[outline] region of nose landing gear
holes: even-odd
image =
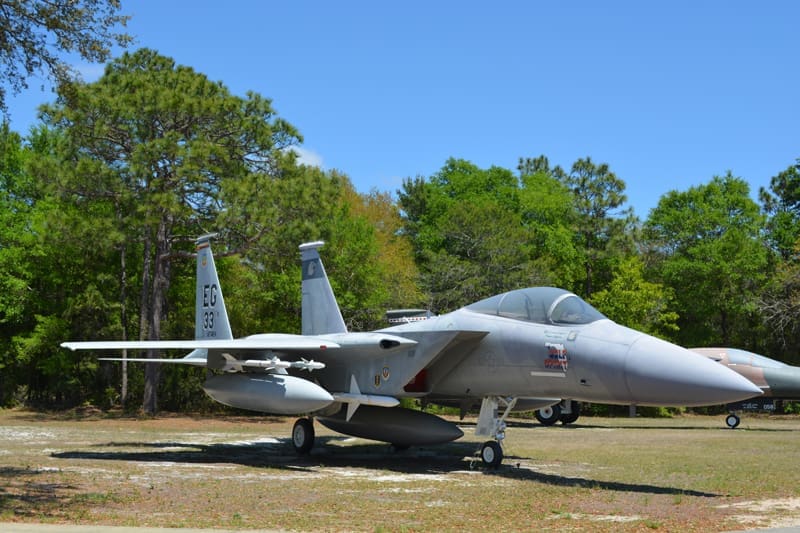
[[[491,468],[498,468],[502,462],[503,456],[503,451],[499,441],[487,441],[481,446],[480,455],[482,461],[484,465]]]
[[[516,403],[517,399],[512,397],[485,397],[482,401],[481,408],[476,429],[476,435],[491,437],[495,440],[490,440],[483,443],[479,450],[480,458],[484,465],[490,468],[498,468],[502,462],[503,458],[502,440],[504,441],[506,425],[505,421]],[[498,410],[501,405],[505,407],[502,415],[498,416]]]

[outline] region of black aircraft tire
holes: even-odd
[[[726,418],[726,423],[729,428],[733,429],[737,427],[740,423],[740,419],[736,414],[730,413]]]
[[[559,419],[561,415],[560,405],[556,404],[549,407],[542,408],[535,411],[535,416],[539,422],[543,425],[547,426],[551,426],[555,424]]]
[[[485,466],[492,468],[496,468],[499,467],[503,459],[503,452],[499,443],[495,441],[486,441],[481,448],[481,459]]]
[[[576,422],[580,415],[580,403],[572,400],[571,409],[571,413],[562,413],[558,419],[565,425],[571,424]]]
[[[299,455],[305,455],[309,454],[314,445],[315,437],[315,433],[312,421],[307,418],[300,418],[295,423],[292,432],[292,443],[295,450]]]

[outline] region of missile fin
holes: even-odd
[[[360,404],[357,400],[349,403],[347,408],[346,421],[349,422],[353,415],[354,415]],[[360,395],[360,389],[357,383],[355,376],[351,374],[350,394]]]

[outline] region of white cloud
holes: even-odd
[[[84,82],[91,83],[97,81],[104,73],[106,64],[98,63],[78,63],[71,66],[81,77]]]
[[[299,146],[294,146],[289,149],[296,153],[298,158],[298,163],[300,164],[322,168],[323,166],[323,160],[321,155],[307,148]]]

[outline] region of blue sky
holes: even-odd
[[[470,1],[312,2],[177,0],[159,2],[123,0],[123,11],[133,17],[128,27],[140,47],[150,47],[223,83],[236,95],[251,90],[271,99],[278,113],[301,130],[309,160],[347,173],[360,191],[396,191],[406,177],[434,175],[450,156],[467,159],[482,167],[496,165],[515,170],[519,157],[547,155],[552,163],[568,168],[580,156],[607,163],[626,184],[629,203],[643,219],[667,190],[684,190],[730,170],[750,183],[753,195],[774,175],[800,159],[800,77],[797,23],[800,18],[800,2],[676,1],[474,2]],[[24,133],[34,122],[37,105],[53,99],[52,93],[39,91],[41,80],[32,79],[28,90],[9,101],[12,128]],[[96,79],[103,67],[83,65],[86,80]]]

